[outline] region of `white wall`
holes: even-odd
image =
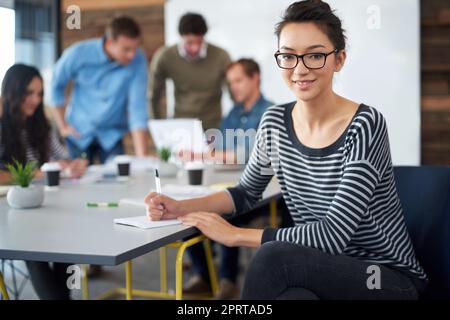
[[[342,20],[348,36],[347,61],[343,70],[335,77],[334,87],[337,92],[349,98],[375,107],[383,113],[388,123],[393,161],[397,165],[416,165],[420,163],[420,85],[419,0],[336,0],[328,2]],[[283,11],[292,1],[280,0],[170,0],[166,3],[165,16],[166,44],[173,44],[179,41],[177,27],[180,16],[188,11],[201,13],[206,18],[209,28],[207,40],[228,50],[233,60],[242,57],[251,57],[260,63],[262,70],[262,89],[264,94],[278,104],[296,99],[285,86],[273,56],[277,48],[274,33],[274,25],[279,21]],[[224,100],[225,112],[232,104],[226,95]],[[169,99],[169,104],[173,103],[173,99]]]

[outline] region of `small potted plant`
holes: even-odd
[[[33,180],[37,167],[37,163],[33,161],[28,162],[24,165],[14,159],[12,164],[6,164],[6,169],[11,173],[13,187],[8,190],[7,197],[7,202],[12,208],[19,209],[35,208],[42,205],[44,198],[44,190],[42,186],[31,185],[31,181]]]
[[[163,147],[159,149],[158,150],[158,156],[160,160],[159,165],[159,174],[162,176],[175,176],[178,170],[177,166],[173,163],[170,161],[172,156],[171,148],[167,147]]]

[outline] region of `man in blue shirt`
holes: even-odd
[[[235,104],[226,117],[222,120],[220,128],[222,135],[222,140],[215,143],[216,150],[223,148],[225,163],[239,163],[241,158],[247,163],[253,144],[255,134],[262,116],[266,109],[273,103],[264,98],[260,90],[260,69],[258,64],[252,59],[243,58],[232,63],[227,67],[226,74],[227,80],[232,97]],[[243,135],[238,134],[239,129]]]
[[[205,132],[208,138],[210,150],[201,154],[194,153],[188,150],[183,150],[179,155],[182,161],[207,161],[216,164],[244,164],[248,161],[258,126],[261,118],[266,109],[274,103],[267,100],[262,94],[260,90],[260,69],[258,64],[252,59],[243,58],[227,65],[226,76],[228,84],[233,100],[235,103],[231,110],[226,117],[222,119],[219,130],[215,129],[210,129]]]
[[[122,138],[126,132],[131,131],[135,152],[139,157],[147,154],[147,126],[148,112],[146,95],[147,85],[147,61],[140,48],[140,28],[133,19],[126,17],[120,17],[113,20],[108,27],[104,38],[91,39],[79,42],[66,49],[56,65],[52,81],[51,92],[54,105],[54,115],[60,133],[66,140],[70,155],[78,158],[82,153],[86,154],[91,164],[97,156],[101,163],[105,162],[108,157],[124,153]],[[66,111],[64,91],[69,81],[72,81],[72,95]]]
[[[227,68],[226,75],[231,94],[235,104],[227,116],[222,120],[220,129],[222,137],[215,136],[217,140],[213,142],[216,152],[212,155],[215,161],[230,163],[238,163],[241,158],[247,160],[253,146],[248,138],[255,134],[262,116],[266,109],[273,103],[265,99],[260,90],[260,69],[257,63],[251,59],[241,59],[230,64]],[[219,269],[220,285],[216,299],[230,299],[237,298],[239,292],[237,282],[239,268],[239,247],[228,247],[221,245],[221,257]],[[200,244],[188,248],[193,266],[193,270],[196,275],[189,280],[183,292],[187,294],[198,294],[210,292],[209,275],[203,248]],[[233,131],[241,129],[247,138],[243,140]],[[245,158],[241,153],[245,153]]]

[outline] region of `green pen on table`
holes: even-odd
[[[87,202],[86,205],[89,208],[112,208],[119,207],[119,203],[115,202]]]

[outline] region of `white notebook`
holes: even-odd
[[[119,224],[131,226],[143,229],[158,228],[168,226],[181,224],[181,221],[180,221],[176,219],[156,221],[150,221],[148,217],[146,216],[135,216],[137,217],[122,218],[118,218],[114,219],[114,224]]]

